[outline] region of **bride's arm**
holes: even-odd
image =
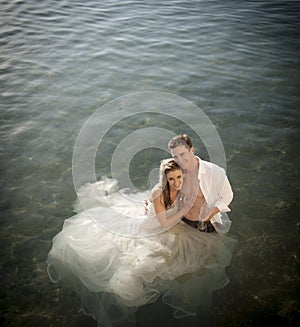
[[[167,213],[164,202],[162,192],[159,190],[157,190],[152,193],[152,201],[154,208],[156,216],[157,216],[160,223],[164,228],[168,227],[174,224],[180,220],[190,209],[192,205],[193,201],[188,200],[186,199],[183,203],[183,204],[182,208],[177,211],[176,213],[169,215]]]

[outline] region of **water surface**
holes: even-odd
[[[45,262],[53,237],[61,229],[64,219],[72,215],[72,205],[76,197],[72,180],[72,151],[80,128],[89,116],[107,102],[132,92],[147,91],[169,92],[190,100],[208,115],[220,135],[226,152],[227,170],[235,195],[230,216],[233,221],[232,233],[238,237],[239,244],[228,272],[232,283],[215,295],[214,310],[204,316],[208,325],[231,326],[259,326],[276,321],[283,326],[299,323],[299,149],[299,57],[300,1],[178,1],[95,1],[15,0],[1,2],[0,22],[1,170],[1,321],[6,326],[79,326],[83,324],[95,326],[94,322],[84,316],[78,299],[66,285],[51,285],[45,270]],[[142,118],[134,123],[111,128],[107,142],[97,157],[97,175],[107,172],[108,164],[105,159],[122,138],[135,129],[155,125],[180,133],[183,127],[173,120],[153,121]],[[137,326],[166,324],[198,326],[200,317],[174,322],[168,309],[159,303],[138,310]],[[131,173],[139,188],[148,185],[143,178],[164,153],[152,151],[133,159]],[[197,153],[207,159],[207,153],[193,131],[187,130],[194,139]],[[174,108],[174,114],[180,115],[180,111]]]

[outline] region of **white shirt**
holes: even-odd
[[[211,222],[214,226],[217,232],[223,234],[228,232],[231,226],[231,221],[226,213],[232,210],[228,207],[231,202],[233,198],[233,194],[231,186],[227,177],[224,169],[213,163],[202,160],[197,157],[199,161],[199,168],[198,175],[200,188],[208,206],[211,210],[216,207],[221,211],[211,219]]]

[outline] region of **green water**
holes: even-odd
[[[178,326],[198,326],[200,320],[210,326],[259,326],[276,322],[283,326],[296,325],[299,321],[299,112],[299,1],[246,1],[239,4],[233,1],[154,1],[150,3],[135,1],[93,1],[81,2],[48,0],[43,2],[31,0],[27,1],[1,1],[0,81],[1,143],[1,243],[0,252],[1,264],[0,321],[6,326],[95,326],[95,322],[84,315],[77,297],[67,285],[54,285],[49,281],[45,268],[45,262],[53,238],[61,229],[64,219],[72,215],[72,205],[76,198],[72,177],[72,153],[80,128],[96,110],[109,101],[132,92],[151,91],[168,92],[187,99],[205,112],[220,135],[226,154],[227,172],[235,192],[230,215],[233,222],[231,233],[237,237],[239,242],[228,272],[231,282],[225,289],[215,294],[213,310],[198,317],[176,322],[166,307],[159,303],[142,308],[137,313],[137,326],[169,325]],[[132,122],[111,127],[96,156],[96,176],[109,172],[110,156],[113,150],[126,135],[140,128],[158,126],[176,133],[185,129],[195,141],[196,152],[206,160],[208,155],[199,137],[187,126],[182,126],[174,119],[147,119],[143,117]],[[137,187],[147,188],[149,181],[145,176],[166,153],[159,150],[147,149],[136,155],[130,165],[130,176]],[[183,114],[177,107],[172,113],[177,116]]]

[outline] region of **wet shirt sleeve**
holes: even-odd
[[[217,200],[215,204],[215,208],[216,206],[220,211],[221,212],[228,212],[232,210],[229,208],[229,204],[230,204],[233,198],[233,194],[232,189],[227,177],[224,172],[220,178],[220,181],[217,194]]]
[[[227,177],[224,169],[212,163],[201,161],[201,168],[199,173],[200,185],[205,198],[210,208],[216,207],[222,212],[227,212],[231,211],[229,205],[233,198],[233,194],[231,186]]]

